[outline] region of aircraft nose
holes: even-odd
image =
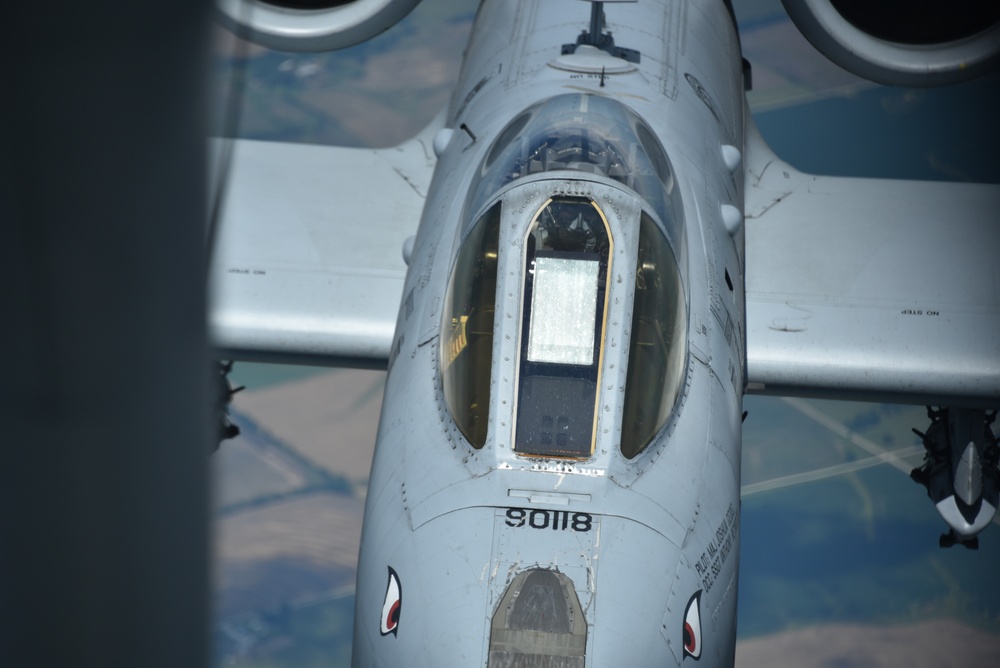
[[[590,666],[677,666],[682,661],[684,644],[702,643],[702,632],[697,610],[685,619],[685,608],[704,586],[682,557],[679,546],[645,524],[620,517],[591,515],[577,515],[579,531],[556,531],[551,528],[531,528],[530,517],[525,526],[502,524],[499,531],[501,575],[508,563],[516,568],[491,611],[488,666],[544,665],[559,668]],[[686,639],[685,623],[691,627]]]
[[[554,668],[583,668],[586,654],[587,636],[587,623],[572,581],[566,575],[547,568],[532,568],[518,574],[508,587],[493,618],[489,646],[489,666],[515,666],[542,665]]]
[[[973,537],[983,530],[996,514],[996,508],[985,500],[980,500],[977,505],[970,506],[961,501],[954,495],[951,495],[936,504],[939,513],[949,526],[959,535],[965,537]]]
[[[700,654],[702,645],[713,654],[722,634],[701,626],[701,606],[718,591],[724,591],[730,578],[720,574],[710,597],[699,574],[684,557],[678,543],[646,524],[625,518],[573,510],[506,508],[466,508],[439,516],[410,533],[385,560],[364,555],[367,567],[359,570],[359,600],[355,631],[355,665],[363,666],[376,657],[392,659],[384,665],[459,666],[482,660],[488,668],[537,665],[555,668],[580,668],[595,666],[679,666],[685,657]]]

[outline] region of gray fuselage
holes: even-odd
[[[444,131],[438,139],[440,154],[414,247],[397,325],[366,505],[358,578],[353,657],[354,666],[622,666],[731,665],[734,657],[739,546],[740,431],[745,369],[742,227],[744,106],[742,68],[736,28],[723,0],[674,0],[606,5],[607,28],[617,45],[639,53],[638,64],[589,47],[560,55],[590,24],[589,5],[576,1],[484,1],[480,7]],[[574,230],[588,215],[604,242],[576,241],[578,250],[562,250],[551,235]],[[463,248],[491,235],[475,228],[488,218],[496,241],[474,257],[475,278],[463,283]],[[679,280],[679,300],[636,297],[648,293],[671,275]],[[666,353],[639,364],[639,327]],[[546,220],[574,207],[586,213],[549,231]],[[671,271],[644,258],[672,256]],[[553,271],[550,283],[542,282],[542,268]],[[462,312],[463,297],[479,305]],[[589,295],[576,301],[574,285]],[[672,315],[655,312],[667,302]]]

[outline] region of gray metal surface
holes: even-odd
[[[269,48],[284,51],[324,51],[340,49],[362,42],[379,34],[397,22],[416,6],[419,0],[333,0],[315,3],[276,0],[273,4],[263,0],[215,0],[218,21],[240,35]]]
[[[968,81],[994,68],[1000,60],[1000,24],[985,26],[983,31],[974,35],[938,44],[905,44],[871,36],[844,18],[830,0],[781,0],[799,30],[819,51],[848,71],[882,84],[897,86],[936,86]],[[904,25],[908,17],[899,16],[897,20]],[[884,11],[873,6],[873,12]]]
[[[738,551],[739,431],[742,384],[742,285],[727,286],[724,275],[740,276],[739,248],[725,228],[721,205],[740,205],[742,172],[732,173],[723,160],[722,145],[742,146],[742,84],[734,30],[723,3],[625,3],[605,6],[618,45],[642,51],[641,62],[614,75],[572,72],[559,67],[560,48],[590,26],[589,6],[574,0],[512,3],[505,0],[481,5],[446,126],[456,129],[441,153],[414,248],[396,332],[367,501],[356,597],[354,665],[486,665],[494,613],[513,578],[531,568],[555,569],[572,581],[587,623],[586,665],[681,665],[686,607],[697,592],[701,627],[701,665],[728,665],[733,657]],[[613,241],[593,454],[576,460],[519,456],[515,450],[520,346],[523,320],[526,234],[536,210],[553,195],[591,198],[604,209]],[[652,130],[668,158],[669,207],[654,206],[598,169],[583,170],[559,159],[559,171],[536,171],[482,194],[477,191],[492,144],[522,111],[557,95],[573,96],[580,120],[593,110],[583,94],[609,97],[633,110]],[[677,256],[688,301],[689,355],[685,356],[681,401],[661,432],[643,452],[628,460],[619,450],[637,255],[639,211],[645,209],[655,216],[670,210],[675,218],[662,232]],[[443,304],[458,247],[481,212],[499,199],[501,208],[487,437],[481,449],[471,449],[450,414],[441,384]],[[386,566],[398,573],[403,594],[397,632],[382,636],[376,622],[386,597]],[[673,31],[693,33],[685,49],[667,37]],[[596,120],[586,136],[599,137],[604,129]]]
[[[1000,279],[995,267],[1000,246],[1000,186],[825,177],[803,174],[774,156],[755,132],[748,135],[746,224],[747,346],[749,391],[756,392],[955,406],[996,406],[1000,401]]]
[[[388,356],[406,268],[403,258],[404,240],[416,232],[435,161],[430,141],[440,121],[410,141],[393,148],[374,150],[243,140],[236,140],[217,245],[218,249],[211,273],[211,340],[221,356],[267,361],[341,365],[383,366]]]

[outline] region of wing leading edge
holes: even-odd
[[[746,277],[748,378],[749,392],[989,408],[1000,403],[1000,186],[830,177],[803,174],[777,158],[748,121],[746,173]]]
[[[375,150],[234,139],[232,167],[210,275],[211,295],[210,334],[221,357],[277,362],[356,366],[384,366],[390,348],[406,270],[401,251],[407,238],[416,233],[435,162],[431,141],[442,121],[438,120],[414,138],[396,147]]]

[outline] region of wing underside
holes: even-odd
[[[1000,186],[811,176],[801,173],[776,158],[751,125],[748,131],[746,186],[746,278],[748,379],[750,392],[941,405],[996,407],[1000,402]]]

